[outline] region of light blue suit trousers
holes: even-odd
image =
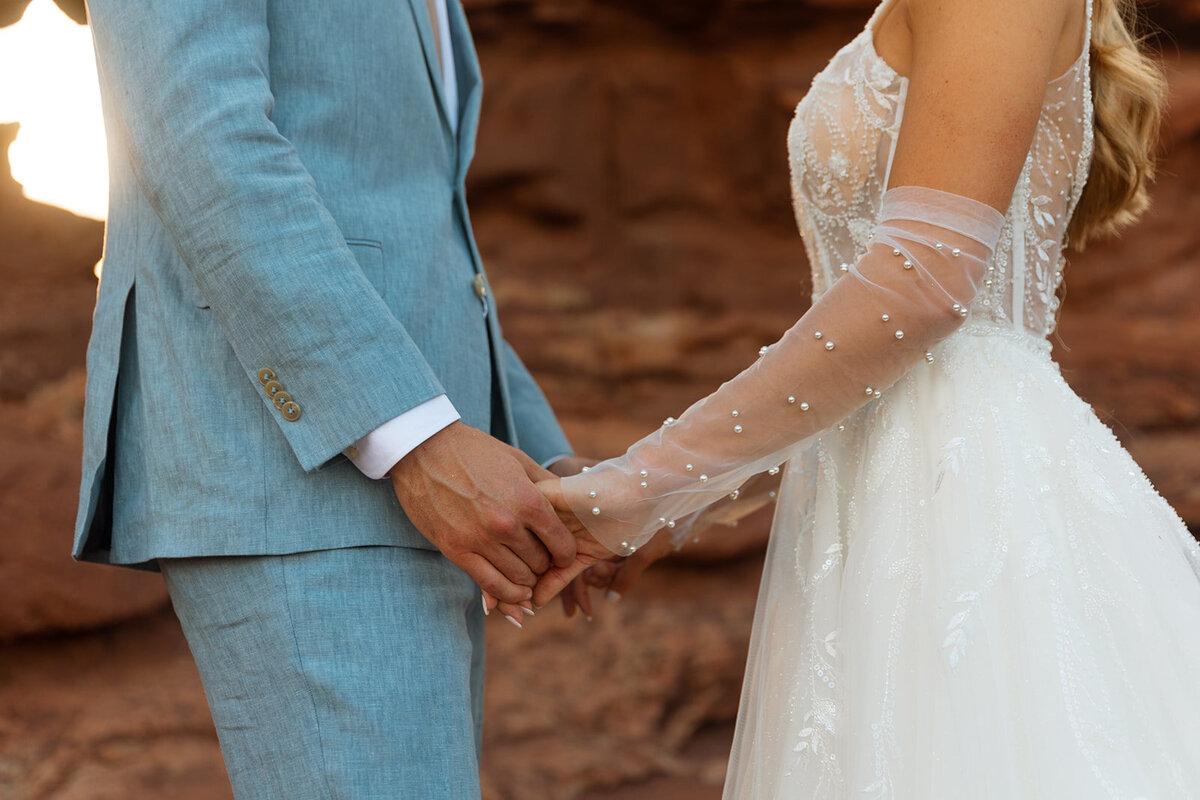
[[[110,151],[110,210],[88,364],[82,481],[74,553],[78,559],[162,569],[204,680],[237,796],[245,798],[411,798],[444,800],[476,797],[482,645],[478,594],[467,577],[438,554],[404,515],[388,483],[366,480],[342,453],[361,436],[436,395],[447,393],[466,423],[519,446],[540,463],[570,449],[544,397],[501,333],[468,216],[464,182],[474,149],[481,93],[479,68],[462,7],[448,2],[460,106],[448,110],[426,0],[88,0]]]

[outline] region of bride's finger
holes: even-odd
[[[576,601],[580,608],[590,622],[594,614],[589,588],[583,580],[575,580],[566,593],[573,593]]]
[[[489,615],[494,610],[498,607],[500,601],[485,590],[481,590],[482,603],[485,616]]]
[[[618,564],[611,561],[602,561],[587,570],[583,575],[583,579],[589,586],[599,589],[606,589],[612,581],[618,569]]]
[[[561,593],[560,598],[564,615],[569,619],[573,617],[577,609],[577,604],[572,593],[570,591]]]

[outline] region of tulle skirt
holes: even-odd
[[[920,365],[878,399],[820,437],[787,467],[767,558],[725,794],[727,800],[876,798],[894,800],[1081,800],[1095,798],[1200,799],[1200,547],[1109,430],[1066,384],[1042,339],[972,321],[936,350],[934,363]]]

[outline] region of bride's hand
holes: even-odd
[[[577,555],[574,563],[564,569],[553,566],[541,576],[534,589],[533,603],[535,608],[542,607],[572,584],[584,571],[602,561],[612,558],[614,553],[595,539],[570,508],[562,491],[560,479],[540,481],[535,485],[547,498],[563,523],[577,539]]]
[[[613,604],[619,602],[633,584],[647,568],[657,561],[675,552],[671,532],[666,530],[661,530],[648,542],[629,557],[612,559],[597,564],[588,570],[576,583],[583,583],[604,593],[607,604]],[[568,593],[563,594],[565,604]],[[586,588],[581,591],[586,594]]]
[[[534,609],[544,606],[557,596],[588,568],[613,556],[612,552],[594,538],[571,510],[561,490],[561,479],[553,478],[538,482],[534,485],[547,497],[560,519],[577,540],[577,556],[572,564],[564,568],[552,567],[540,577],[534,589],[532,604]],[[517,627],[523,615],[532,614],[532,609],[501,602],[484,591],[483,602],[486,613],[498,609]],[[590,611],[590,601],[585,611]]]

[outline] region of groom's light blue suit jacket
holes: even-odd
[[[160,557],[271,554],[363,545],[430,546],[405,518],[387,481],[368,481],[341,453],[356,440],[404,411],[445,392],[468,423],[516,444],[540,462],[570,449],[543,395],[500,333],[468,216],[463,182],[473,153],[481,95],[479,67],[461,6],[450,0],[450,21],[459,83],[458,134],[447,117],[431,21],[422,0],[89,0],[109,140],[111,199],[101,279],[89,352],[82,485],[74,551],[77,558],[135,565]]]

